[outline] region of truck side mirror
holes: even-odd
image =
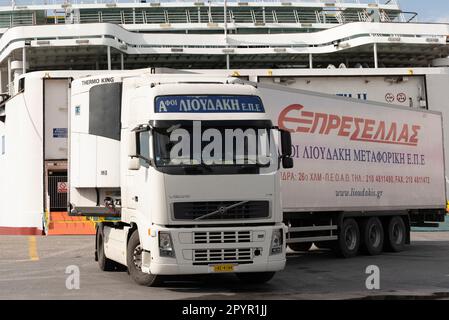
[[[281,142],[281,152],[283,157],[288,156],[286,157],[290,157],[292,153],[292,146],[291,133],[285,130],[281,129],[280,128]]]
[[[283,168],[288,169],[289,169],[293,168],[294,164],[292,157],[291,159],[292,151],[292,146],[291,133],[285,130],[281,129],[280,128],[281,148],[281,153],[282,164]]]
[[[294,167],[294,162],[292,158],[288,157],[283,157],[282,160],[282,164],[283,168],[288,169],[290,169]]]
[[[132,157],[128,159],[128,169],[131,170],[139,170],[140,168],[140,163],[139,158],[135,157]]]
[[[140,160],[137,156],[137,133],[133,131],[128,133],[128,169],[131,170],[139,170],[140,166]]]

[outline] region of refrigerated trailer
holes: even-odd
[[[261,70],[240,71],[241,74],[248,74],[250,79],[262,84],[279,85],[286,88],[310,91],[350,98],[376,102],[396,106],[442,112],[445,129],[449,118],[449,93],[447,89],[449,85],[449,68],[445,67],[433,68],[410,68],[348,69],[274,70],[268,75]],[[449,141],[449,130],[444,130],[444,141]],[[449,182],[449,167],[446,162],[446,181]],[[445,148],[445,160],[449,159],[449,148]],[[426,226],[426,221],[421,221],[421,225]]]
[[[263,101],[278,126],[292,133],[292,156],[295,168],[282,171],[281,195],[283,203],[284,221],[289,227],[287,242],[291,249],[301,251],[309,249],[314,242],[317,247],[332,248],[343,257],[352,257],[362,250],[371,255],[379,254],[384,250],[401,251],[410,240],[410,227],[425,222],[443,222],[446,214],[446,190],[442,116],[440,112],[348,98],[259,83],[258,87]]]

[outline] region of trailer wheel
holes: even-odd
[[[103,227],[101,224],[97,227],[96,238],[96,251],[97,249],[96,255],[100,269],[103,271],[111,271],[120,270],[127,267],[125,267],[118,263],[110,259],[109,259],[105,256],[104,247],[104,238]]]
[[[250,272],[248,273],[238,273],[236,274],[240,281],[247,284],[261,284],[265,283],[269,281],[274,277],[275,273],[276,272]]]
[[[384,240],[384,232],[382,224],[378,217],[374,217],[362,220],[361,227],[361,235],[363,251],[370,255],[378,255],[382,253]]]
[[[335,253],[339,256],[344,258],[348,258],[355,257],[358,253],[360,245],[360,233],[358,225],[354,218],[348,218],[342,221],[339,232],[338,240],[334,248]]]
[[[129,273],[131,277],[134,281],[140,285],[147,286],[158,286],[161,282],[161,277],[157,275],[144,273],[141,269],[142,261],[142,252],[143,250],[140,243],[139,234],[137,230],[135,230],[130,237],[128,242],[127,251],[127,262]]]
[[[403,218],[400,216],[394,216],[389,220],[386,234],[385,235],[385,241],[387,250],[391,252],[399,252],[403,251],[405,247],[406,235],[406,227]]]
[[[288,247],[292,250],[296,252],[306,252],[310,250],[313,244],[312,242],[306,242],[302,243],[292,243],[288,244]]]

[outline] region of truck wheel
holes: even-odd
[[[362,221],[361,226],[361,235],[363,251],[370,255],[378,255],[382,253],[384,240],[384,233],[382,224],[378,217],[372,217]]]
[[[405,247],[406,235],[406,227],[403,218],[399,216],[394,216],[389,220],[388,225],[385,236],[385,241],[387,250],[391,252],[399,252],[403,251]]]
[[[304,243],[292,243],[288,244],[288,247],[292,250],[296,252],[306,252],[310,250],[312,246],[313,243],[311,242],[306,242]]]
[[[240,281],[247,284],[261,284],[265,283],[269,281],[274,277],[275,273],[276,272],[250,272],[248,273],[238,273],[236,274]]]
[[[349,258],[354,257],[358,254],[360,243],[360,233],[358,225],[354,218],[347,218],[342,222],[337,243],[335,245],[334,250],[337,255],[344,258]]]
[[[104,239],[103,228],[101,225],[97,228],[96,239],[97,257],[99,266],[102,271],[114,271],[117,269],[121,270],[120,269],[124,267],[120,264],[114,261],[107,258],[106,258],[104,250]]]
[[[143,250],[140,243],[139,234],[136,229],[132,234],[128,242],[127,251],[127,264],[130,275],[133,280],[140,285],[147,286],[156,286],[161,283],[160,276],[149,274],[142,272],[141,268],[142,262],[142,252]]]

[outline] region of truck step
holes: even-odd
[[[73,217],[69,216],[67,212],[50,212],[49,217],[48,230],[47,235],[95,235],[95,223],[83,217]]]

